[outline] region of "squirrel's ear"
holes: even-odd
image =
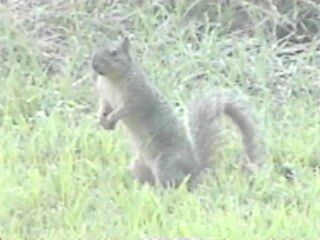
[[[124,37],[121,44],[121,48],[129,55],[129,45],[130,45],[128,37]]]

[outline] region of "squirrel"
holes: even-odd
[[[146,74],[132,58],[129,49],[129,39],[125,37],[120,40],[107,43],[94,51],[91,60],[91,65],[97,77],[96,85],[100,101],[98,113],[99,122],[103,128],[110,130],[114,129],[118,121],[121,120],[137,154],[137,158],[129,166],[130,171],[139,182],[164,187],[177,187],[189,176],[187,183],[192,182],[202,171],[210,166],[209,161],[213,154],[219,128],[217,119],[224,114],[230,117],[238,126],[243,137],[247,157],[253,166],[260,166],[260,161],[258,152],[258,133],[252,116],[248,109],[241,101],[225,95],[218,96],[214,98],[206,97],[193,103],[190,108],[188,130],[184,126],[175,114],[173,108],[158,89],[151,83]]]

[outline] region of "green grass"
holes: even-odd
[[[303,44],[283,43],[262,31],[247,35],[226,31],[209,17],[185,21],[187,6],[180,5],[175,8],[170,8],[160,4],[156,7],[148,3],[140,8],[133,4],[117,3],[110,5],[102,1],[14,1],[10,4],[0,6],[0,232],[0,239],[138,239],[155,236],[172,237],[197,237],[217,239],[320,239],[320,150],[319,92],[320,58],[317,38]],[[172,103],[179,103],[183,111],[189,100],[202,94],[228,89],[239,91],[252,103],[261,126],[267,149],[266,167],[256,174],[254,181],[239,171],[236,160],[241,147],[240,138],[234,138],[234,127],[224,133],[222,145],[217,154],[216,174],[219,181],[211,174],[207,174],[194,192],[188,192],[185,188],[161,190],[139,185],[129,177],[126,167],[133,158],[125,135],[120,127],[114,132],[107,132],[98,127],[96,118],[97,102],[89,61],[90,54],[95,45],[107,38],[116,38],[119,32],[131,36],[133,54],[150,76],[152,80],[165,94]],[[296,173],[294,182],[287,181],[281,171],[283,165],[291,167]],[[249,6],[250,16],[260,16],[260,8]],[[295,48],[302,48],[303,52],[292,54]],[[257,21],[256,28],[261,28],[261,21]]]

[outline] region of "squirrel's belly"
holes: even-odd
[[[169,131],[168,129],[162,128],[158,126],[153,126],[150,122],[146,121],[142,125],[142,121],[134,120],[131,115],[131,118],[124,121],[124,125],[128,133],[129,133],[132,145],[139,155],[143,155],[147,158],[155,158],[163,154],[168,154],[177,152],[187,150],[188,146],[186,146],[185,138],[181,138],[182,136],[174,131]]]
[[[116,109],[122,102],[121,95],[117,90],[110,82],[105,79],[101,77],[99,77],[96,84],[97,84],[98,93],[102,99],[109,103],[113,109]]]

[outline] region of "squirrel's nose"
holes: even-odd
[[[98,60],[96,55],[93,55],[91,62],[91,67],[92,65],[93,70],[99,73],[100,66],[99,62],[101,61]]]
[[[99,65],[98,62],[94,61],[91,62],[92,67],[96,72],[99,67],[97,66]]]

